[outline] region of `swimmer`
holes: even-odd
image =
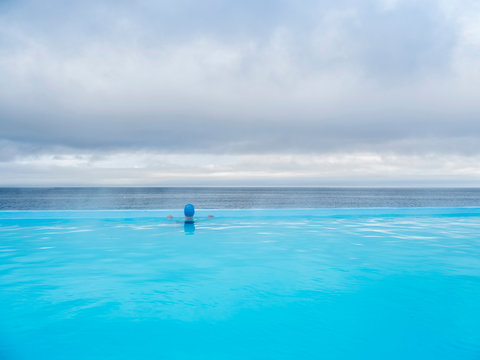
[[[184,210],[185,219],[185,223],[192,223],[196,221],[193,217],[195,213],[195,206],[189,203],[185,205]],[[171,220],[174,218],[173,217],[170,213],[167,217],[167,219]],[[214,218],[214,215],[212,214],[208,214],[208,218],[210,219]]]
[[[195,209],[193,205],[191,204],[186,204],[184,208],[185,221],[189,221],[193,222],[193,218],[195,211]]]

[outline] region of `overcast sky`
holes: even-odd
[[[220,0],[122,1],[86,0],[80,1],[0,0],[0,185],[314,185],[480,185],[480,1],[415,0],[224,1]]]

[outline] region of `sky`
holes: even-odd
[[[306,1],[148,0],[130,1],[86,0],[80,1],[0,0],[0,186],[418,186],[475,186],[480,184],[480,2],[476,0],[328,0]]]

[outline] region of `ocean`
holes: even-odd
[[[193,203],[197,208],[210,209],[255,209],[278,208],[366,208],[397,207],[471,207],[480,206],[480,188],[320,188],[268,187],[196,187],[184,188],[166,187],[150,188],[128,187],[124,188],[112,187],[87,188],[0,188],[0,210],[130,210],[153,209],[173,209],[182,208],[187,203]]]

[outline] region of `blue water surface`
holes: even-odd
[[[372,208],[368,209],[252,210],[197,211],[195,224],[184,224],[180,211],[6,211],[0,213],[0,359],[83,359],[430,359],[480,359],[480,208]]]

